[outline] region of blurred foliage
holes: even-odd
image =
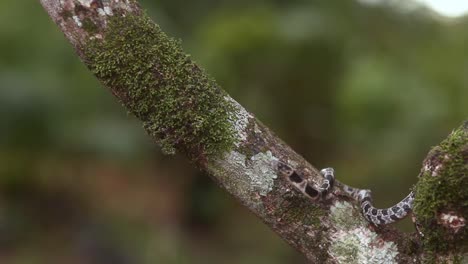
[[[182,157],[163,157],[145,134],[138,121],[128,115],[115,99],[96,81],[79,61],[70,46],[36,1],[7,1],[0,1],[0,203],[0,263],[13,263],[305,263],[303,259],[228,195],[219,190],[206,176],[192,168]],[[315,165],[319,167],[334,166],[340,180],[353,185],[373,189],[377,205],[385,206],[395,202],[404,195],[415,181],[423,158],[431,146],[437,144],[468,115],[468,61],[464,55],[468,37],[468,18],[444,19],[424,8],[404,1],[391,1],[387,4],[368,4],[352,1],[304,1],[300,0],[218,1],[147,0],[142,2],[149,13],[168,33],[182,39],[185,49],[235,98]],[[400,228],[412,230],[407,223]]]

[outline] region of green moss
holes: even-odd
[[[97,26],[90,18],[86,17],[82,22],[82,28],[90,34],[94,34],[98,32],[98,28]]]
[[[284,195],[274,196],[275,200],[268,201],[272,206],[272,217],[267,217],[273,221],[272,225],[290,234],[285,236],[289,242],[298,245],[305,245],[308,252],[314,252],[314,263],[328,263],[327,260],[329,257],[327,250],[329,245],[327,239],[323,236],[326,232],[327,227],[323,225],[321,218],[325,216],[326,209],[322,207],[306,198],[302,194],[291,195],[291,192]],[[281,227],[284,222],[285,226]]]
[[[283,221],[291,223],[303,223],[304,225],[313,226],[317,228],[321,228],[321,222],[320,218],[324,216],[324,209],[315,204],[310,202],[310,200],[302,197],[286,197],[282,202],[281,206],[277,207],[277,212],[276,210],[275,215]]]
[[[433,149],[426,160],[424,165],[432,168],[423,174],[415,188],[416,194],[414,208],[414,212],[420,225],[421,232],[424,234],[423,241],[424,251],[427,252],[426,256],[428,260],[432,254],[439,252],[457,252],[463,247],[467,246],[466,240],[468,236],[466,227],[456,233],[452,230],[441,225],[436,221],[440,213],[452,211],[459,215],[466,217],[468,213],[468,129],[465,127],[461,127],[455,131],[439,146]],[[435,169],[438,165],[439,169]]]
[[[104,40],[95,39],[88,42],[84,51],[88,66],[94,73],[121,101],[130,110],[128,111],[144,122],[144,127],[151,136],[157,139],[165,153],[173,153],[177,150],[198,161],[202,161],[222,153],[231,148],[234,142],[235,134],[234,127],[228,121],[229,114],[234,111],[233,106],[224,99],[225,94],[209,76],[191,60],[189,56],[182,51],[181,44],[168,36],[145,15],[137,15],[126,13],[124,17],[114,10],[115,16],[109,17],[108,26],[104,34]]]

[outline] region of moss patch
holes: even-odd
[[[286,195],[278,199],[279,204],[275,208],[274,214],[276,219],[280,219],[285,222],[290,223],[301,223],[308,226],[312,226],[318,229],[321,228],[321,222],[320,218],[325,215],[323,208],[302,196],[298,196]]]
[[[89,41],[84,51],[87,64],[92,71],[121,101],[130,112],[142,121],[147,132],[159,142],[164,152],[171,154],[177,150],[187,155],[193,160],[202,161],[222,153],[231,148],[234,143],[235,133],[233,126],[228,121],[229,113],[234,111],[234,107],[224,98],[226,94],[218,88],[217,84],[182,51],[181,44],[168,36],[145,15],[119,14],[118,10],[114,10],[114,16],[109,18],[103,40],[95,39]]]
[[[98,32],[98,27],[91,19],[87,17],[82,22],[82,28],[90,34],[94,34]]]
[[[468,214],[468,127],[466,123],[465,125],[455,131],[439,146],[433,149],[424,163],[425,170],[415,188],[416,194],[414,205],[414,212],[420,225],[421,232],[424,234],[423,241],[424,251],[427,252],[426,257],[428,261],[438,252],[459,252],[463,247],[467,247],[468,232],[466,226],[457,232],[438,223],[438,218],[441,213],[448,212],[453,212],[466,218]]]

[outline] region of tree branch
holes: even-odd
[[[323,179],[317,170],[278,138],[228,95],[200,68],[182,50],[179,43],[169,37],[142,11],[135,0],[39,0],[46,10],[74,47],[82,60],[97,77],[122,103],[131,113],[141,120],[147,133],[168,153],[181,152],[203,169],[224,189],[230,193],[259,217],[287,242],[301,252],[313,263],[390,263],[434,258],[441,259],[461,259],[466,250],[466,230],[464,221],[467,213],[467,145],[468,124],[461,128],[447,139],[442,145],[431,152],[425,162],[420,181],[416,187],[416,214],[424,238],[403,234],[389,227],[377,228],[372,226],[361,217],[358,205],[346,198],[332,195],[331,199],[313,202],[291,187],[290,183],[280,175],[277,169],[278,160],[310,172],[313,182],[320,183]],[[432,190],[440,190],[440,195],[431,195]],[[442,241],[447,247],[434,246]]]

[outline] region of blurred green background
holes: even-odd
[[[230,196],[217,188],[207,176],[193,168],[182,156],[167,157],[151,142],[139,124],[90,74],[37,1],[1,0],[0,8],[0,263],[142,264],[151,263],[305,263],[305,259],[293,250]],[[171,35],[183,40],[183,47],[238,101],[317,167],[334,166],[339,179],[348,184],[373,190],[377,206],[388,206],[402,198],[415,181],[423,159],[431,146],[436,145],[468,116],[468,30],[468,17],[453,19],[442,18],[426,8],[403,1],[375,4],[353,1],[209,0],[189,1],[177,0],[141,1],[151,17]],[[411,226],[408,221],[398,227],[410,232]]]

